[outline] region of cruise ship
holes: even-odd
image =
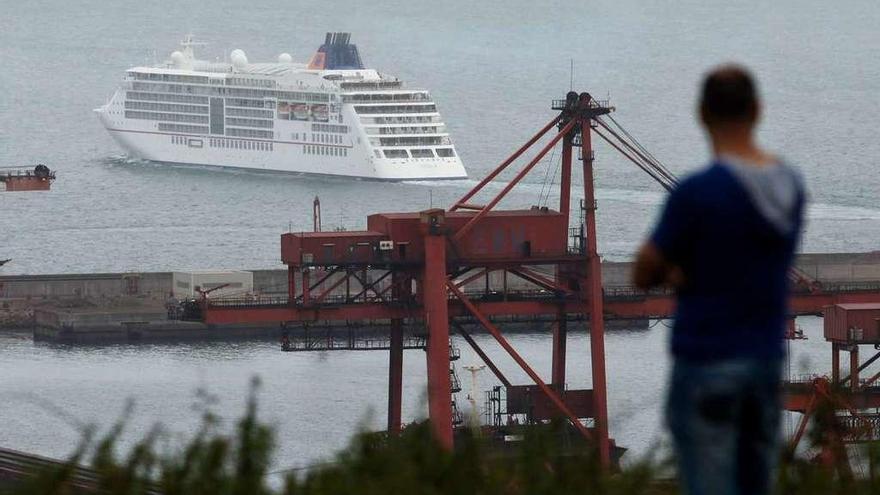
[[[324,43],[306,64],[294,62],[290,54],[282,53],[273,63],[251,63],[241,49],[232,50],[227,61],[198,60],[193,51],[198,44],[189,34],[166,63],[150,67],[137,67],[127,70],[119,88],[106,104],[94,110],[115,141],[134,157],[165,163],[190,164],[383,180],[460,179],[468,177],[430,92],[424,89],[408,89],[398,78],[365,68],[356,45],[350,43],[350,33],[327,33]]]

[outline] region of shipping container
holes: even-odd
[[[872,303],[849,303],[825,307],[824,320],[824,333],[826,340],[838,343],[880,343],[880,304]]]

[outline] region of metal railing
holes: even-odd
[[[391,350],[390,338],[367,338],[333,335],[325,335],[321,336],[306,336],[293,338],[282,344],[282,350],[290,352],[347,350],[354,351]],[[423,336],[406,336],[403,340],[403,349],[425,349],[427,345],[427,338]]]

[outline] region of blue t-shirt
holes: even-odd
[[[800,177],[792,168],[783,163],[762,167],[749,166],[732,158],[722,157],[713,162],[709,167],[685,179],[669,196],[652,241],[667,260],[683,269],[685,283],[678,291],[678,303],[672,337],[672,352],[674,356],[701,362],[741,357],[764,358],[781,357],[789,289],[788,271],[792,263],[802,224],[805,194]]]

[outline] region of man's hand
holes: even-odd
[[[684,276],[682,270],[677,266],[667,261],[652,242],[648,240],[640,249],[637,256],[633,273],[633,283],[639,288],[643,290],[648,290],[664,283],[668,283],[675,287],[680,287],[684,282]]]

